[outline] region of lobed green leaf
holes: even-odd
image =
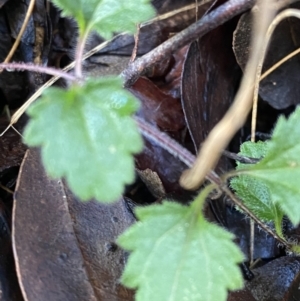
[[[31,146],[41,146],[43,163],[49,175],[55,178],[65,177],[68,184],[74,193],[84,200],[95,198],[100,201],[107,202],[115,201],[122,194],[125,184],[131,183],[134,179],[134,163],[133,154],[138,153],[142,148],[142,141],[135,122],[131,116],[138,108],[138,102],[130,93],[122,89],[122,80],[116,76],[107,78],[89,79],[81,86],[74,85],[67,91],[57,88],[49,88],[39,100],[29,108],[28,113],[31,118],[25,130],[24,137],[25,143]]]
[[[240,270],[237,264],[243,260],[243,256],[238,248],[232,241],[233,235],[219,227],[206,221],[201,212],[194,212],[193,207],[186,207],[176,203],[164,201],[162,205],[154,205],[143,208],[137,208],[136,213],[139,221],[125,232],[117,241],[125,249],[132,251],[122,278],[122,283],[131,288],[138,288],[136,295],[136,301],[193,301],[225,301],[227,297],[227,290],[241,289],[243,281]]]
[[[86,31],[96,30],[99,34],[108,39],[112,36],[114,32],[128,31],[133,33],[136,29],[136,24],[137,24],[149,19],[155,15],[155,11],[149,0],[76,0],[53,0],[51,1],[61,9],[64,16],[69,16],[75,18],[79,26],[80,32],[82,33]]]

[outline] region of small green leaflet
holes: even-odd
[[[188,207],[172,202],[165,201],[162,205],[154,205],[137,209],[136,213],[139,221],[125,232],[118,240],[121,247],[132,252],[130,256],[122,278],[122,283],[131,288],[138,288],[136,295],[136,301],[223,301],[227,300],[227,289],[232,290],[242,288],[243,280],[238,264],[243,260],[243,256],[239,249],[232,241],[233,235],[219,227],[206,221],[203,216],[202,212],[194,212],[193,207]]]
[[[150,0],[53,0],[51,1],[61,9],[64,16],[74,17],[79,25],[80,32],[95,30],[106,39],[110,38],[114,32],[128,31],[133,33],[136,29],[136,25],[151,18],[155,15],[155,11],[150,2]]]
[[[249,166],[243,173],[255,178],[263,183],[269,190],[271,197],[273,203],[278,205],[289,218],[295,226],[300,222],[300,143],[299,139],[300,135],[300,109],[298,106],[293,114],[291,114],[287,120],[284,116],[280,117],[276,125],[271,139],[268,143],[267,152],[264,158],[257,164]]]
[[[49,175],[55,178],[65,177],[68,184],[74,193],[84,200],[95,198],[100,201],[107,202],[115,201],[122,194],[125,184],[131,183],[134,179],[134,163],[133,154],[138,153],[142,148],[142,141],[135,122],[131,116],[138,108],[138,101],[128,92],[122,89],[122,80],[117,77],[90,79],[80,86],[73,85],[68,91],[57,88],[49,88],[39,100],[29,108],[28,113],[31,118],[25,130],[24,137],[25,143],[31,146],[41,146],[43,163]]]
[[[248,141],[246,142],[244,142],[240,147],[240,155],[251,158],[260,159],[264,158],[266,156],[268,149],[268,141],[262,142],[264,141],[259,141],[255,143]],[[248,166],[247,164],[243,164],[239,162],[237,162],[237,165],[240,167],[244,167]]]
[[[231,186],[235,191],[236,194],[255,215],[261,220],[265,222],[270,222],[274,221],[275,225],[281,225],[282,220],[283,216],[283,212],[278,205],[273,203],[271,197],[269,189],[266,184],[257,179],[247,175],[241,175],[236,177],[231,180]],[[268,142],[259,141],[256,143],[246,142],[241,145],[241,150],[240,155],[253,158],[262,158],[266,156],[268,148]],[[247,169],[250,165],[237,162],[237,170],[245,168]]]

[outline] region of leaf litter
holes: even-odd
[[[191,115],[186,113],[188,112],[183,108],[185,115],[185,120],[183,123],[182,121],[178,122],[178,120],[183,120],[174,116],[171,110],[173,110],[172,103],[164,108],[160,106],[157,111],[153,110],[146,110],[146,112],[150,116],[149,120],[153,122],[157,116],[164,116],[165,113],[170,114],[170,119],[169,123],[166,128],[162,127],[158,124],[153,124],[163,130],[166,130],[170,135],[174,137],[179,141],[186,147],[193,151],[195,146],[199,146],[199,144],[205,136],[205,132],[207,133],[210,129],[210,127],[214,125],[214,120],[218,121],[217,120],[221,117],[212,117],[211,114],[222,115],[224,111],[218,106],[211,106],[210,109],[207,109],[206,114],[208,114],[206,118],[212,125],[205,125],[204,129],[202,132],[202,138],[195,138],[198,133],[196,133],[197,126],[196,125],[196,120],[193,121],[189,120]],[[171,181],[167,179],[171,179],[173,183],[177,183],[181,172],[185,167],[179,164],[166,153],[164,156],[160,155],[162,151],[159,146],[155,146],[157,154],[149,152],[149,148],[154,146],[149,146],[147,151],[147,146],[146,148],[141,156],[143,156],[145,153],[148,154],[147,160],[145,159],[139,161],[143,163],[143,169],[149,168],[154,171],[156,166],[161,166],[161,170],[163,171],[160,176],[161,177],[163,184],[165,180],[164,188],[168,188],[166,181]],[[33,285],[30,279],[38,277],[42,277],[41,272],[48,270],[46,269],[39,270],[37,275],[33,273],[32,269],[21,268],[22,260],[19,259],[23,256],[32,256],[33,263],[37,263],[37,259],[33,255],[32,251],[39,253],[36,245],[33,249],[29,241],[27,242],[23,240],[23,242],[19,244],[15,244],[15,248],[19,248],[18,249],[19,254],[26,251],[28,247],[31,247],[25,255],[18,255],[16,260],[17,264],[17,268],[19,275],[19,281],[22,285],[22,286],[26,285],[28,289],[28,294],[33,294],[30,300],[38,300],[42,299],[43,294],[42,290],[45,287],[37,287],[38,292],[32,291]],[[15,199],[15,203],[21,205],[24,201],[26,206],[25,208],[30,207],[30,202],[28,205],[26,201],[32,198],[27,196],[23,198],[21,193],[28,193],[30,189],[29,190],[30,185],[34,185],[32,190],[36,190],[37,185],[40,183],[43,178],[40,173],[44,173],[41,170],[38,174],[36,171],[32,173],[30,177],[36,177],[36,179],[33,178],[28,180],[31,183],[27,184],[25,181],[23,185],[22,182],[25,180],[20,180],[27,175],[25,175],[24,170],[20,175],[19,184]],[[26,230],[26,227],[23,226],[28,225],[27,218],[33,213],[30,209],[26,215],[22,210],[16,208],[15,209],[15,214],[19,212],[18,218],[16,218],[16,214],[14,220],[15,226],[17,222],[20,233],[15,232],[15,236],[12,238],[16,241],[21,239],[22,233],[27,233],[22,235],[28,237],[32,237],[33,243],[36,243],[36,238],[41,236],[36,233],[31,231],[32,229],[26,232],[21,232]],[[64,224],[72,227],[70,228],[75,234],[72,235],[78,235],[78,230],[76,233],[76,228],[74,225],[77,223],[81,224],[83,217],[75,218],[71,215],[76,211],[73,207],[77,207],[77,212],[81,213],[80,212],[86,204],[79,203],[76,201],[69,201],[73,204],[67,206],[68,210],[65,209],[67,212],[65,216],[69,216],[69,223]],[[228,213],[230,217],[235,211],[227,203],[223,201],[223,205],[219,207],[222,209],[212,209],[212,212],[207,212],[207,216],[214,220],[214,221],[218,220],[225,221],[225,223],[228,218]],[[54,235],[54,237],[59,237],[58,233],[61,233],[55,228],[51,222],[47,228],[45,225],[47,219],[45,219],[45,223],[43,223],[44,219],[43,219],[41,214],[38,214],[42,210],[37,209],[37,215],[32,217],[32,221],[38,223],[39,225],[36,230],[41,230],[45,229],[47,230],[52,229],[52,232],[48,231],[44,231],[46,236],[46,233]],[[58,184],[54,182],[49,186],[54,185],[53,187],[59,186],[59,188],[52,189],[55,191],[49,192],[48,191],[43,192],[44,188],[48,186],[49,184],[42,185],[42,189],[36,193],[45,193],[45,198],[49,197],[53,198],[53,194],[60,193],[62,185],[65,190],[65,195],[68,199],[73,197],[63,183]],[[160,89],[164,89],[163,92],[157,90],[158,96],[159,94],[158,100],[163,98],[163,93],[169,93],[164,88],[164,78],[156,79],[151,78],[143,80],[146,82],[151,81],[148,86],[153,86],[153,84]],[[120,250],[114,243],[116,236],[115,234],[107,234],[109,241],[108,245],[102,242],[107,248],[109,254],[114,254],[115,251],[120,252]],[[217,83],[223,84],[222,79],[221,75],[219,80],[215,80],[215,75],[209,75],[211,65],[207,65],[209,70],[205,72],[207,83],[207,85],[211,85],[212,89],[217,86]],[[107,292],[107,294],[111,294],[111,288],[115,286],[115,289],[122,291],[122,290],[119,286],[118,280],[120,276],[120,273],[115,278],[115,283],[114,285],[110,284],[105,285],[105,283],[95,284],[94,286],[98,288],[102,286],[106,288],[102,290]],[[232,147],[231,151],[237,152],[239,151],[237,146],[240,140],[245,138],[245,137],[249,131],[247,125],[243,128],[244,133],[240,133],[238,137],[236,138],[238,142],[235,142]],[[279,294],[273,297],[278,299],[271,299],[274,300],[291,300],[282,297],[286,289],[287,292],[286,295],[288,295],[289,285],[290,282],[286,284],[285,288],[279,288]],[[257,300],[269,300],[266,298],[272,298],[265,295],[258,297],[261,299],[257,299],[258,295],[254,293],[253,288],[249,288],[247,284],[248,290],[246,290],[248,293],[247,297],[250,301],[252,294]],[[86,288],[81,291],[86,294],[87,290],[91,294],[89,297],[93,295],[100,300],[97,294],[101,294],[102,288],[98,291],[92,288],[93,285],[90,285],[90,288]],[[59,215],[60,211],[56,208],[66,208],[66,204],[61,207],[59,205],[54,208],[53,216],[57,219],[59,225],[63,225],[61,218]],[[130,298],[133,298],[133,293],[123,288],[124,292],[119,294],[125,294],[125,297],[117,297],[116,301],[117,300],[130,300]],[[297,279],[295,274],[291,275],[288,271],[287,264],[283,261],[277,264],[277,266],[280,266],[283,271],[287,271],[285,275],[289,275],[289,277]],[[169,192],[173,192],[175,198],[179,199],[183,192],[179,190],[174,189],[174,184],[169,186]],[[71,276],[68,281],[72,281],[77,280],[78,282],[79,276],[71,273],[72,267],[64,266],[66,268],[66,272],[70,272]],[[231,168],[232,162],[228,162],[228,160],[224,160],[226,161],[225,165],[221,165],[220,169],[223,173],[229,169],[226,168]],[[110,221],[106,222],[108,223],[103,222],[99,228],[103,229],[102,226],[106,229],[111,231],[112,227],[106,225],[115,225]],[[49,245],[52,240],[47,237],[46,240],[42,240],[39,242],[41,247],[49,246]],[[107,264],[111,267],[117,263],[116,262],[120,263],[120,260],[113,257],[108,259],[109,263]],[[278,249],[276,245],[272,254],[271,250],[268,255],[268,259],[273,257],[278,256]],[[83,271],[79,272],[84,275],[90,280],[94,278],[88,269],[85,270],[87,271]],[[91,205],[91,209],[89,209],[89,215],[92,215],[93,211],[96,210],[94,206],[98,207],[99,204],[95,205],[92,201],[92,203],[87,203],[87,207]],[[215,47],[210,50],[209,49],[207,54],[212,53],[218,57],[218,51],[219,51],[218,47]],[[71,258],[66,258],[64,254],[62,257],[58,257],[53,261],[57,260],[61,262],[71,260]],[[191,200],[191,196],[185,196],[181,198],[181,202],[186,203]],[[238,69],[233,69],[235,70],[234,75],[236,82],[240,78],[240,74]],[[37,205],[43,206],[46,205],[50,205],[53,201],[45,203],[41,202],[37,202],[37,204],[32,203],[32,206]],[[258,243],[256,248],[261,249],[266,248],[263,245],[261,238]],[[119,214],[122,212],[127,216],[127,212],[126,215],[124,209],[118,202],[118,206],[122,207],[122,209],[118,208],[116,212]],[[229,77],[229,75],[224,75],[224,79],[230,83],[233,79],[233,77]],[[40,262],[43,264],[49,262],[49,258],[46,257],[46,253],[44,259],[42,258]],[[176,105],[176,114],[182,115],[180,106]],[[121,226],[122,230],[116,231],[119,233],[123,232],[123,230],[131,224],[132,220],[125,226]],[[50,288],[49,289],[52,293],[54,285],[60,285],[56,283],[49,283]],[[75,255],[76,255],[75,249],[79,247],[77,241],[74,246],[70,249],[73,250]],[[90,238],[83,237],[82,239],[83,243],[81,244],[86,244],[87,241],[90,241]],[[82,254],[84,253],[80,247],[78,252],[77,250],[77,255],[80,255],[82,260]],[[179,82],[180,82],[186,79],[183,72],[182,78],[179,74]],[[239,300],[238,297],[235,300],[234,294],[230,295],[229,297],[232,301]],[[225,36],[220,40],[229,45],[231,41],[226,39],[225,41],[221,40],[223,39],[225,40]],[[205,38],[209,41],[209,39],[213,39],[213,32],[211,35],[207,35]],[[124,265],[127,257],[123,252],[122,259]],[[268,132],[272,129],[270,127],[264,128],[262,127],[264,132]],[[120,219],[121,222],[126,221],[128,217],[121,216]],[[241,221],[236,221],[235,227],[241,227]],[[202,110],[197,107],[197,102],[195,109],[200,111],[200,115],[203,114],[203,108]],[[226,88],[220,88],[216,89],[216,93],[219,91],[226,90]],[[57,273],[56,269],[61,268],[61,265],[57,265],[54,269],[55,273]],[[45,276],[46,283],[50,279],[52,279],[52,277]],[[93,249],[91,246],[92,254],[95,254],[97,248]],[[265,116],[260,115],[257,119],[264,119]],[[215,98],[219,100],[223,98],[220,96],[215,96]],[[17,164],[18,166],[20,163],[20,159],[23,155],[19,155],[19,160]],[[171,167],[171,171],[167,174],[166,172],[169,167]],[[84,218],[89,222],[90,222],[89,218],[85,215]],[[228,104],[229,106],[231,97],[229,95],[228,100]],[[34,160],[38,160],[38,156],[36,153]],[[38,198],[34,197],[33,199],[39,199],[42,201],[42,198],[39,196]],[[200,74],[198,69],[195,74],[197,76]],[[105,213],[99,213],[100,216],[105,216]],[[178,129],[174,131],[170,131],[170,129],[175,128]],[[48,211],[46,210],[44,216],[48,217],[47,216]],[[263,265],[260,269],[263,271],[265,269]],[[88,296],[84,294],[81,300],[85,300],[84,296]],[[281,111],[274,113],[278,115],[282,112]],[[277,273],[279,280],[282,276]],[[203,93],[207,93],[204,87],[203,89]],[[215,100],[212,100],[205,103],[208,104]],[[191,126],[193,126],[195,130],[191,131]],[[199,102],[198,106],[203,105],[203,103]],[[231,88],[236,85],[229,84]],[[229,29],[224,29],[228,34]],[[220,59],[222,65],[222,61],[224,62],[225,59]],[[33,164],[37,167],[40,163]],[[109,269],[111,274],[111,270],[116,271],[116,269]],[[70,232],[67,231],[70,238],[71,237]],[[265,283],[265,280],[261,280],[261,283]],[[102,209],[106,212],[109,209]],[[269,245],[270,241],[265,240]],[[86,245],[90,246],[91,241]],[[281,249],[281,256],[284,253]],[[106,256],[99,256],[103,259]],[[198,55],[198,51],[195,51],[196,55]],[[24,168],[27,158],[24,163],[23,169]],[[81,286],[80,282],[79,280],[78,285]],[[24,244],[28,244],[27,245],[26,249]],[[166,76],[170,70],[166,74],[162,76]],[[213,94],[209,93],[208,95],[210,96]],[[183,103],[183,107],[187,104]],[[217,213],[217,217],[213,214]],[[93,221],[97,220],[97,216]],[[95,271],[94,275],[98,275]],[[232,94],[234,93],[234,87],[233,89]],[[143,95],[138,98],[143,98]],[[21,277],[21,274],[26,275]],[[217,73],[218,76],[222,74]],[[12,99],[10,96],[8,100]],[[189,133],[188,134],[187,129],[189,129]],[[290,212],[293,214],[290,210],[286,212]],[[111,277],[115,275],[110,274]],[[222,101],[219,102],[223,105]],[[201,50],[201,56],[203,53]],[[195,59],[199,61],[199,58]],[[150,115],[154,113],[156,115]],[[179,165],[176,168],[176,164]],[[143,203],[141,197],[141,203]],[[164,253],[168,253],[165,250]],[[119,269],[119,273],[122,272]],[[181,57],[182,62],[183,64],[183,60]],[[203,60],[206,61],[205,57]],[[266,257],[262,260],[267,259]],[[106,289],[108,286],[109,290]],[[64,199],[63,197],[59,199]],[[53,271],[52,269],[48,271]],[[20,300],[19,298],[15,300]],[[52,246],[55,248],[55,245]],[[168,89],[172,89],[172,87]],[[231,208],[230,210],[227,208]],[[27,282],[26,284],[23,283]],[[140,40],[143,41],[143,39]],[[228,63],[228,61],[225,62]],[[193,87],[190,88],[193,89]],[[214,93],[214,91],[211,92]],[[107,275],[107,273],[104,274]],[[53,287],[50,286],[53,285]],[[223,94],[225,93],[220,93]],[[177,102],[178,104],[178,99]],[[171,164],[170,162],[171,159]],[[18,201],[19,198],[19,203]],[[73,227],[72,225],[73,222]],[[99,278],[102,279],[104,278]],[[3,283],[5,282],[0,282]],[[173,164],[172,161],[173,160]],[[175,190],[175,194],[174,191]]]

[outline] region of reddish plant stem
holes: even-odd
[[[124,86],[129,87],[143,74],[152,66],[156,63],[192,41],[201,37],[210,31],[215,28],[243,12],[251,8],[254,4],[256,0],[230,0],[225,3],[204,16],[198,21],[179,33],[151,51],[147,54],[131,63],[122,73],[124,80]]]
[[[166,134],[157,129],[139,117],[135,116],[135,119],[143,136],[147,138],[152,140],[175,157],[179,159],[189,167],[192,166],[196,158],[195,156],[173,139]],[[222,183],[218,175],[213,171],[212,171],[207,175],[207,179],[213,183],[217,184],[219,187]]]
[[[139,127],[139,129],[143,136],[155,142],[160,146],[165,149],[171,154],[177,158],[178,158],[189,167],[190,165],[191,167],[196,157],[185,148],[166,134],[162,132],[141,118],[137,116],[134,116],[134,118],[137,123]]]
[[[59,69],[52,68],[50,67],[46,67],[29,63],[21,63],[13,62],[11,63],[0,63],[0,69],[11,69],[14,71],[25,71],[23,70],[30,71],[39,73],[43,73],[64,78],[64,79],[72,81],[76,80],[76,77]]]

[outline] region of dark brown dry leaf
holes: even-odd
[[[288,256],[278,258],[268,263],[263,266],[253,270],[255,277],[252,281],[246,282],[246,286],[251,292],[254,297],[259,301],[284,301],[283,297],[290,288],[294,280],[300,272],[300,257],[286,257]]]
[[[183,66],[185,59],[189,46],[187,45],[182,48],[175,53],[173,55],[175,62],[172,68],[166,76],[164,80],[164,84],[163,84],[159,87],[168,94],[171,95],[176,98],[181,98],[181,78]]]
[[[210,131],[223,116],[229,107],[234,97],[237,86],[240,79],[240,73],[233,54],[231,45],[232,27],[232,23],[227,24],[217,28],[199,40],[192,43],[187,54],[183,69],[181,86],[182,100],[182,105],[189,130],[195,146],[196,152]]]
[[[154,126],[158,127],[164,131],[176,132],[181,130],[184,128],[185,124],[184,118],[180,102],[179,100],[165,93],[160,89],[151,81],[147,78],[141,77],[135,83],[129,90],[132,94],[136,96],[141,102],[141,108],[137,114]]]
[[[277,109],[284,109],[292,105],[299,104],[300,82],[299,73],[300,65],[299,56],[295,56],[286,62],[261,81],[260,86],[259,93],[262,99],[266,101],[273,107]],[[275,30],[272,37],[264,63],[263,72],[271,67],[280,60],[293,51],[300,47],[300,20],[296,18],[289,18],[282,21]],[[238,62],[243,70],[245,66],[248,58],[252,23],[252,17],[251,13],[245,13],[240,19],[236,30],[234,34],[233,45],[234,51]],[[296,3],[291,6],[296,9],[300,7],[300,3]]]
[[[24,298],[31,301],[55,300],[86,301],[90,300],[107,301],[126,301],[133,300],[134,293],[120,285],[119,281],[126,259],[126,253],[115,244],[115,240],[133,221],[133,216],[127,209],[123,199],[112,205],[102,204],[94,201],[83,203],[76,199],[60,180],[51,180],[45,173],[39,158],[39,150],[32,149],[27,152],[21,168],[16,191],[13,215],[13,244],[18,276],[20,281]]]
[[[182,105],[187,125],[192,139],[194,144],[195,151],[197,152],[201,142],[205,139],[206,135],[204,135],[201,125],[204,126],[205,133],[208,127],[207,112],[202,110],[202,102],[206,102],[207,100],[203,98],[203,91],[205,88],[205,75],[202,70],[200,66],[200,55],[201,57],[198,41],[194,41],[190,46],[185,59],[182,75],[181,86],[181,93]]]
[[[185,128],[185,122],[181,106],[180,100],[164,92],[151,81],[141,76],[138,81],[128,90],[141,100],[141,108],[137,114],[154,126],[160,128],[163,132],[167,132],[175,138],[180,139]],[[136,166],[141,172],[148,169],[157,174],[161,182],[166,193],[174,193],[180,195],[184,195],[183,191],[178,182],[180,175],[187,166],[151,140],[146,139],[143,152],[136,156]],[[147,183],[148,186],[152,184]]]

